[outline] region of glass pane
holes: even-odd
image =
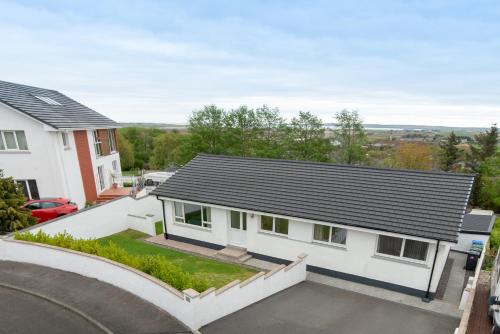
[[[340,228],[332,227],[332,233],[331,242],[334,243],[345,245],[346,243],[347,230],[342,228]]]
[[[273,217],[263,215],[262,217],[261,215],[261,228],[262,230],[273,231]]]
[[[242,220],[243,230],[247,230],[247,213],[245,212],[246,213],[242,213]]]
[[[405,243],[405,246],[403,254],[404,257],[418,260],[425,261],[426,259],[427,251],[428,247],[428,243],[414,240],[407,239]]]
[[[5,142],[7,149],[17,149],[17,148],[14,136],[14,132],[4,132]]]
[[[284,234],[288,234],[288,221],[287,219],[279,218],[275,218],[275,232],[277,233]]]
[[[27,150],[28,148],[26,139],[24,131],[16,131],[16,134],[19,147],[20,150]]]
[[[240,212],[231,210],[230,214],[231,218],[231,228],[236,229],[240,229]]]
[[[203,206],[203,221],[206,222],[211,222],[211,209],[212,208]]]
[[[63,132],[61,134],[63,145],[65,147],[69,146],[68,145],[68,142],[67,133]]]
[[[5,147],[1,133],[0,131],[0,150],[5,150]]]
[[[314,240],[323,241],[328,242],[329,240],[330,227],[328,226],[315,224],[314,227],[314,237],[313,235]]]
[[[24,194],[25,198],[29,199],[30,197],[28,192],[27,181],[21,180],[23,181],[16,181],[17,184],[22,188],[23,194]]]
[[[182,212],[182,203],[180,202],[174,202],[174,212],[175,210],[174,216],[178,218],[175,218],[176,223],[177,222],[183,222],[184,219],[179,217],[184,217],[184,215]]]
[[[394,237],[379,235],[378,242],[377,252],[379,253],[396,256],[400,256],[400,253],[402,245],[403,239]]]
[[[199,205],[190,204],[184,203],[184,213],[185,223],[200,226],[202,226],[202,217],[201,206]]]

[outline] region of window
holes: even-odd
[[[99,137],[99,133],[98,130],[94,130],[93,133],[94,143],[95,153],[97,157],[100,157],[102,152],[101,145],[102,143]]]
[[[107,130],[109,146],[110,152],[116,152],[116,141],[115,136],[114,129],[109,129]]]
[[[174,202],[174,217],[175,222],[182,223],[204,227],[211,228],[211,208],[204,206],[179,202]]]
[[[105,188],[104,171],[104,167],[103,165],[99,165],[97,170],[98,172],[98,178],[100,189],[100,190],[104,190]]]
[[[41,209],[41,203],[39,202],[35,202],[33,203],[32,203],[26,206],[26,208],[30,210],[34,210]]]
[[[118,161],[114,160],[112,162],[112,167],[114,171],[117,171],[117,162]]]
[[[62,204],[54,202],[41,202],[41,208],[44,209],[54,208],[62,205]]]
[[[66,132],[61,132],[61,135],[63,146],[65,149],[69,149],[70,148],[69,141],[68,133]]]
[[[274,217],[262,215],[261,218],[261,230],[263,231],[267,231],[280,234],[284,234],[287,235],[288,233],[289,222],[288,219]]]
[[[245,230],[246,232],[247,228],[247,216],[246,212],[242,212],[230,210],[230,220],[231,228],[236,229]]]
[[[36,96],[35,94],[35,97],[44,102],[51,105],[56,105],[61,106],[61,103],[60,103],[49,97],[43,96]]]
[[[335,244],[346,245],[347,231],[346,229],[326,225],[314,224],[314,230],[313,239],[316,241]]]
[[[419,241],[410,239],[406,239],[395,237],[381,235],[380,234],[378,238],[377,253],[381,254],[409,259],[420,261],[425,261],[427,257],[428,245],[430,245],[426,242]]]
[[[24,194],[27,199],[39,199],[38,187],[37,186],[36,180],[32,179],[28,180],[16,180],[16,183],[21,185]]]
[[[28,150],[27,142],[26,137],[24,131],[0,131],[0,150]]]

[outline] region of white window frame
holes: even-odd
[[[312,241],[313,243],[317,243],[334,246],[345,248],[347,247],[348,232],[349,230],[345,228],[331,225],[323,224],[315,224],[317,223],[313,224],[312,235]],[[329,227],[329,240],[325,241],[314,239],[314,231],[315,225],[324,226]],[[346,240],[345,244],[333,242],[332,239],[332,228],[341,229],[345,230],[346,232]]]
[[[279,236],[288,237],[290,229],[290,219],[281,217],[277,217],[273,215],[270,215],[264,214],[259,216],[259,232],[264,233],[275,235]],[[282,219],[284,219],[288,221],[288,233],[286,234],[278,232],[276,232],[276,220],[277,218]],[[273,219],[273,224],[272,231],[262,229],[262,218],[263,216],[272,217]]]
[[[29,147],[27,144],[27,139],[26,139],[26,143],[27,149],[21,149],[19,148],[19,144],[17,136],[17,132],[23,132],[26,138],[26,135],[26,134],[24,130],[1,130],[0,133],[0,140],[2,141],[4,149],[0,150],[1,151],[9,151],[13,152],[14,151],[27,152],[29,151]],[[12,133],[15,141],[16,148],[8,148],[4,133]]]
[[[109,150],[110,148],[110,153],[116,153],[116,140],[113,129],[107,129],[108,140]]]
[[[95,151],[96,157],[101,157],[102,155],[102,148],[101,146],[102,142],[100,138],[99,137],[98,130],[93,130],[94,147]]]
[[[113,171],[117,172],[118,171],[117,160],[112,160],[112,165]]]
[[[399,260],[421,264],[426,264],[429,256],[429,251],[431,243],[425,241],[397,236],[378,234],[376,239],[375,248],[375,254],[378,256],[390,258]],[[379,253],[378,250],[379,240],[380,236],[384,236],[398,238],[403,240],[401,247],[399,256],[389,255],[391,254]],[[428,244],[424,260],[420,260],[407,257],[403,256],[406,243],[406,240],[412,240],[426,243]]]
[[[202,221],[202,225],[200,226],[186,223],[185,220],[185,210],[184,208],[185,202],[177,201],[173,201],[172,203],[173,215],[174,217],[173,222],[185,226],[196,228],[200,228],[207,229],[211,230],[212,226],[212,209],[210,206],[199,204],[188,203],[188,204],[200,206],[201,210]],[[181,204],[182,216],[177,216],[175,207],[176,203],[177,203]],[[204,213],[204,208],[210,210],[210,220],[205,220]]]
[[[65,149],[70,149],[69,135],[67,131],[63,131],[61,133],[61,137],[64,150]]]
[[[242,211],[236,210],[229,210],[229,227],[234,230],[245,231],[247,231],[248,225],[248,218],[247,213]],[[231,215],[231,211],[235,212],[239,212],[239,228],[233,228],[231,224],[231,219],[232,219]],[[243,218],[244,217],[245,214],[245,223]]]

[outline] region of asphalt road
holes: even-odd
[[[459,319],[364,295],[312,282],[306,281],[241,310],[216,321],[204,327],[200,330],[202,334],[229,334],[233,333],[244,334],[256,333],[263,334],[292,334],[296,333],[321,334],[402,334],[406,333],[417,334],[452,334],[459,323]]]
[[[151,333],[190,333],[189,329],[167,313],[146,301],[123,290],[98,280],[59,270],[30,264],[6,261],[0,261],[0,333],[73,333]]]
[[[0,333],[51,333],[57,334],[72,333],[77,334],[81,333],[98,334],[104,333],[101,329],[77,313],[71,311],[66,308],[42,298],[25,293],[0,286]]]

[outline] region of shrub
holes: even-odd
[[[40,230],[35,234],[27,232],[15,234],[15,239],[44,244],[65,248],[106,258],[139,270],[156,278],[164,282],[181,291],[191,287],[200,293],[209,287],[208,282],[204,279],[199,277],[195,277],[183,271],[177,266],[164,257],[159,255],[152,255],[138,256],[129,254],[127,251],[110,241],[104,245],[95,239],[77,239],[65,232],[50,236]]]

